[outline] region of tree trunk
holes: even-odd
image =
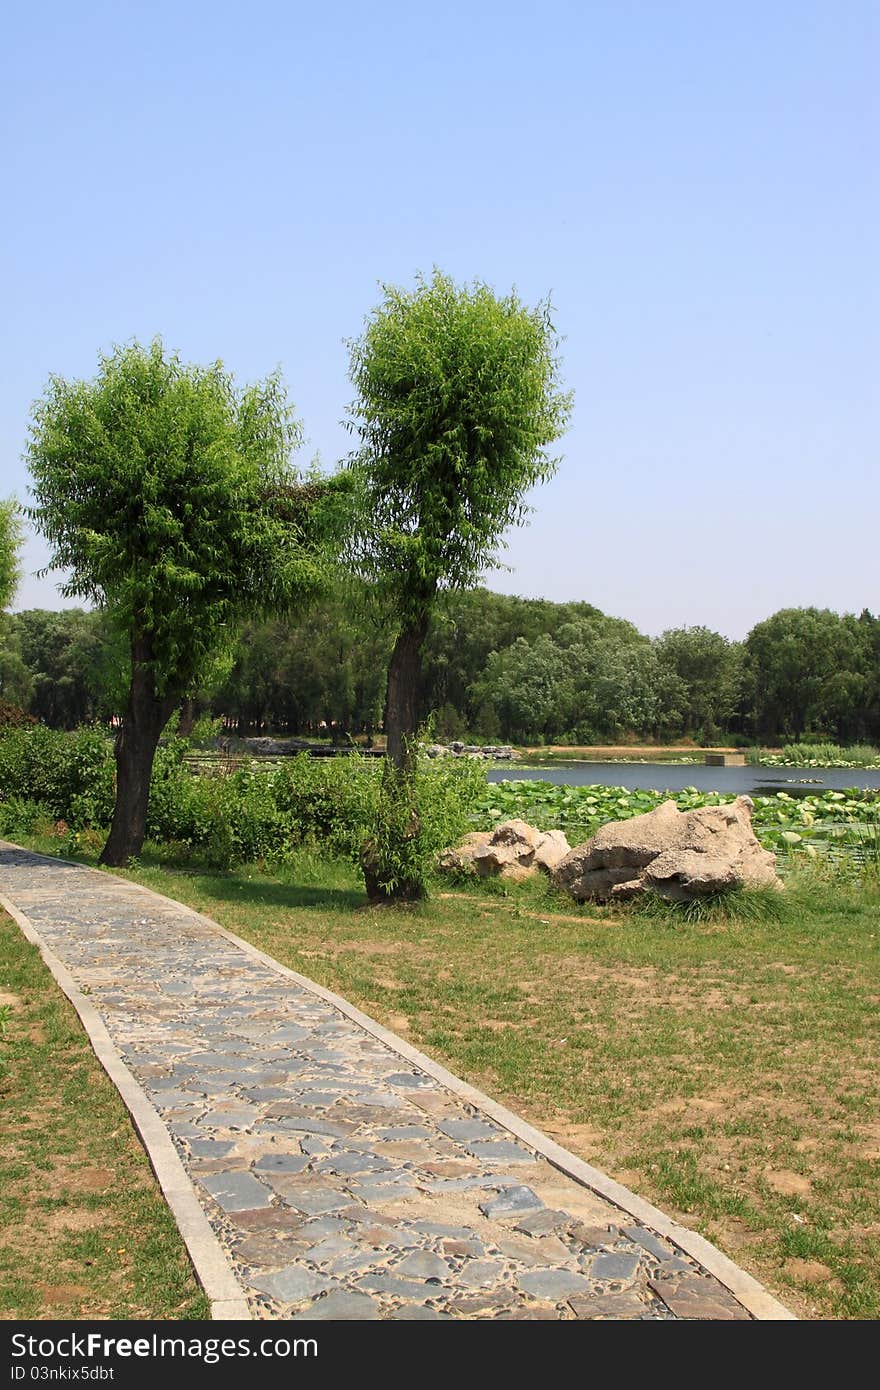
[[[362,847],[361,862],[368,898],[374,903],[412,902],[425,897],[423,868],[418,862],[418,852],[407,867],[407,859],[418,839],[419,823],[414,784],[416,757],[415,738],[421,711],[422,677],[422,647],[428,630],[429,614],[426,607],[419,617],[404,626],[398,635],[389,666],[385,715],[387,761],[383,773],[382,797],[385,803],[377,834]]]
[[[192,697],[186,697],[180,704],[180,715],[177,733],[179,737],[185,739],[191,737],[195,721],[195,703]]]
[[[389,665],[385,715],[385,725],[387,741],[387,755],[397,769],[403,770],[412,763],[413,750],[411,745],[419,723],[423,679],[422,664],[422,647],[428,630],[429,618],[426,612],[400,629]]]
[[[117,776],[116,799],[110,834],[99,859],[100,863],[110,866],[123,866],[141,851],[145,835],[151,773],[159,738],[180,697],[175,691],[159,697],[156,692],[154,672],[150,663],[150,647],[147,639],[139,638],[132,642],[132,674],[127,706],[115,743],[116,772]]]

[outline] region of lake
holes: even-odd
[[[543,768],[494,767],[489,773],[489,782],[508,780],[543,780],[557,784],[619,786],[629,790],[652,790],[677,792],[689,787],[733,795],[769,796],[781,791],[794,795],[852,788],[880,789],[880,769],[817,769],[786,767],[768,768],[750,766],[738,767],[711,767],[703,764],[625,763],[572,762]]]

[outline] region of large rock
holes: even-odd
[[[498,876],[513,880],[520,880],[542,869],[549,872],[569,853],[570,848],[564,833],[558,830],[543,832],[518,819],[501,822],[493,831],[471,833],[454,849],[446,850],[440,858],[440,868],[454,872],[474,873],[481,877]]]
[[[626,899],[651,890],[669,900],[686,900],[738,887],[783,886],[775,871],[776,856],[762,848],[754,834],[751,821],[752,800],[742,795],[731,803],[681,813],[672,800],[663,803],[650,813],[605,825],[592,839],[570,851],[552,872],[553,881],[579,901],[606,901]]]

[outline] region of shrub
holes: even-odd
[[[369,896],[374,900],[386,896],[416,899],[423,897],[438,854],[445,848],[456,843],[469,827],[468,817],[479,796],[486,790],[485,766],[469,759],[429,759],[422,754],[416,761],[412,782],[389,763],[384,764],[372,831],[362,848],[361,857]]]
[[[37,725],[7,729],[0,737],[0,802],[19,800],[40,803],[49,809],[53,818],[63,818],[72,826],[107,825],[112,813],[114,797],[113,788],[114,767],[111,741],[101,728],[88,727],[69,733]]]

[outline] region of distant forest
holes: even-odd
[[[858,617],[815,608],[783,609],[755,626],[743,642],[732,642],[705,627],[679,627],[651,640],[625,620],[608,617],[590,604],[524,599],[479,589],[447,595],[429,634],[423,706],[438,739],[470,738],[484,742],[587,744],[637,738],[715,742],[723,735],[744,741],[773,742],[816,734],[846,742],[880,738],[880,619],[865,610]],[[209,713],[237,732],[315,735],[329,727],[355,735],[380,731],[393,630],[366,589],[337,594],[298,618],[249,623],[237,634],[208,687],[194,692],[185,717]],[[35,610],[4,616],[0,630],[0,698],[52,726],[66,729],[118,714],[127,675],[125,650],[106,612]]]

